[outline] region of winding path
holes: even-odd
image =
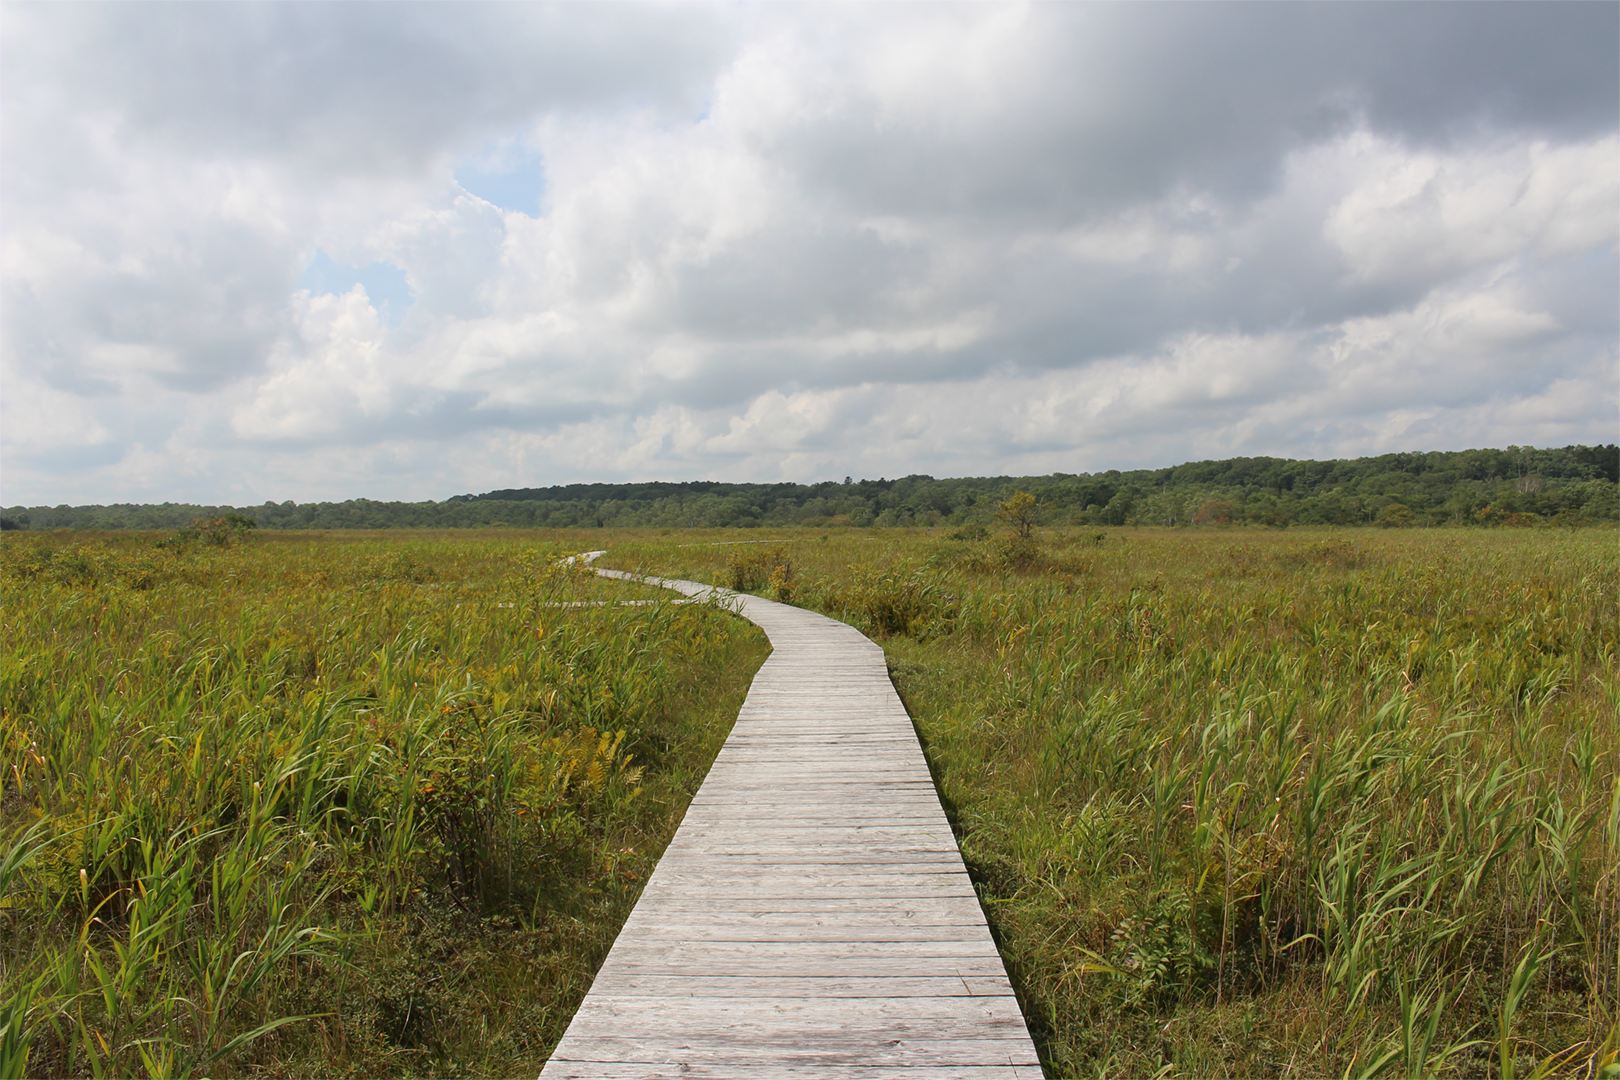
[[[736,723],[541,1078],[572,1077],[1019,1078],[1042,1076],[1036,1053],[935,791],[910,719],[892,686],[881,649],[854,629],[817,613],[739,594],[739,613],[765,630],[774,651],[756,675]],[[709,596],[713,587],[692,582],[648,579],[689,596]]]

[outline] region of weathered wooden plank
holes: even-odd
[[[722,601],[765,628],[775,650],[758,674],[733,730],[542,1076],[861,1077],[974,1078],[1040,1076],[1038,1060],[941,806],[911,723],[888,678],[882,650],[849,627],[817,615],[747,596]],[[693,598],[710,596],[710,586],[661,581]]]
[[[821,834],[829,838],[820,841],[807,834],[802,843],[795,845],[791,837],[779,836],[767,843],[751,845],[735,832],[711,838],[700,833],[677,847],[673,844],[665,851],[672,870],[691,871],[704,864],[712,865],[728,872],[747,872],[748,867],[763,867],[769,864],[802,861],[810,865],[833,865],[838,863],[932,865],[958,873],[964,872],[958,857],[925,836],[910,844],[890,839],[880,839],[868,850],[836,834]]]
[[[874,911],[842,921],[816,914],[771,915],[749,920],[723,919],[700,923],[702,913],[690,909],[657,911],[632,923],[628,921],[620,934],[629,942],[662,934],[688,941],[699,941],[709,937],[741,941],[773,941],[795,936],[804,941],[911,941],[925,935],[983,942],[990,948],[988,930],[970,922],[962,915],[930,915],[924,920],[883,922]]]
[[[595,1034],[599,1025],[610,1034],[621,1032],[626,1019],[663,1025],[685,1024],[692,1030],[764,1023],[804,1025],[803,1030],[816,1031],[850,1023],[851,1013],[858,1013],[866,1024],[939,1022],[927,1029],[937,1035],[961,1037],[978,1029],[961,1029],[957,1025],[987,1023],[998,1030],[1007,1025],[1023,1026],[1024,1020],[1014,997],[930,997],[806,999],[777,998],[741,999],[714,999],[619,997],[603,994],[597,996],[591,1017],[581,1019],[582,1033]],[[655,1015],[648,1017],[649,1001],[659,1002]]]
[[[733,864],[744,867],[826,866],[841,865],[870,866],[874,865],[951,867],[950,853],[936,848],[917,847],[905,848],[879,847],[874,850],[865,850],[853,845],[823,845],[821,851],[800,847],[703,844],[685,845],[678,849],[666,850],[663,860],[676,867],[688,864],[712,866],[728,872]]]
[[[756,769],[763,769],[774,762],[784,768],[799,767],[812,763],[831,763],[847,774],[857,769],[882,767],[888,771],[899,767],[926,771],[906,749],[899,739],[876,740],[863,738],[859,741],[830,742],[798,739],[771,746],[747,745],[716,760],[715,767],[724,771],[730,767],[745,763]],[[860,760],[851,761],[852,751],[859,750]]]
[[[905,1066],[947,1063],[966,1065],[1039,1065],[1033,1050],[1021,1051],[1017,1039],[886,1038],[853,1029],[824,1041],[795,1032],[791,1037],[749,1038],[745,1032],[689,1036],[672,1047],[670,1038],[580,1037],[570,1049],[570,1060],[695,1064],[705,1062],[752,1066],[844,1064],[855,1058],[866,1065]],[[1028,1045],[1027,1032],[1021,1041]]]
[[[796,820],[791,826],[777,821],[738,822],[716,821],[706,823],[686,822],[669,847],[698,843],[756,842],[767,845],[905,844],[909,845],[942,846],[954,851],[956,846],[948,825],[941,819],[923,823],[911,821],[894,823],[881,820],[848,822],[822,821],[811,823]]]
[[[913,759],[908,761],[898,750],[872,747],[868,744],[857,744],[847,747],[813,744],[796,753],[792,748],[749,748],[746,752],[716,760],[711,770],[714,775],[730,779],[735,771],[746,770],[748,775],[760,774],[775,779],[793,776],[797,769],[797,778],[813,781],[865,776],[874,779],[887,779],[894,772],[928,772],[923,765]],[[837,771],[812,773],[803,771],[812,764]]]
[[[837,901],[836,910],[817,909],[801,904],[778,906],[768,910],[739,911],[740,902],[718,912],[712,903],[699,901],[684,903],[672,901],[640,908],[625,925],[625,932],[643,925],[676,926],[753,927],[791,926],[797,927],[842,926],[854,931],[861,927],[889,928],[898,934],[916,926],[971,926],[983,929],[983,920],[974,898],[964,897],[953,901],[932,902],[902,910],[892,905],[859,906]]]
[[[635,1077],[639,1080],[723,1080],[739,1076],[767,1076],[784,1080],[869,1080],[899,1076],[920,1080],[1038,1080],[1043,1075],[1038,1065],[969,1066],[965,1065],[916,1065],[899,1072],[891,1065],[789,1065],[771,1062],[744,1063],[615,1063],[583,1062],[560,1062],[556,1068],[548,1067],[544,1076],[583,1080]]]
[[[835,826],[812,829],[730,828],[719,826],[693,827],[666,849],[675,851],[700,849],[727,850],[751,848],[763,851],[812,847],[828,851],[855,850],[902,851],[943,851],[949,854],[957,851],[944,827],[911,827],[900,829],[881,827],[858,830]]]
[[[619,937],[627,942],[675,939],[685,943],[716,942],[773,942],[787,938],[808,943],[919,943],[933,941],[969,941],[982,948],[994,948],[991,939],[965,933],[973,927],[960,924],[924,924],[901,928],[890,926],[850,926],[831,924],[786,923],[763,927],[726,923],[715,925],[695,925],[689,922],[657,922],[626,926]]]
[[[765,784],[730,783],[723,777],[716,786],[692,801],[694,805],[727,804],[744,802],[760,805],[792,805],[798,807],[819,803],[827,810],[851,813],[881,810],[893,805],[901,807],[916,803],[914,809],[940,813],[936,795],[927,783],[911,779],[896,778],[892,784],[856,778],[848,781],[828,781],[817,783],[782,782]]]
[[[813,781],[785,778],[778,780],[722,777],[719,784],[703,800],[704,804],[745,800],[756,804],[819,803],[830,808],[842,809],[857,798],[872,808],[917,802],[925,806],[937,806],[932,781],[901,775],[882,779],[864,776],[836,777]]]
[[[793,822],[796,827],[813,822],[816,826],[837,825],[841,817],[849,825],[949,825],[938,807],[921,795],[881,799],[860,799],[858,789],[848,801],[808,797],[795,798],[791,792],[762,792],[751,796],[745,792],[726,792],[693,804],[691,812],[708,825],[729,823],[743,828]]]
[[[951,858],[954,852],[926,842],[910,844],[877,843],[869,850],[844,840],[832,839],[820,841],[807,837],[798,845],[788,837],[777,837],[771,843],[750,845],[747,841],[734,836],[721,839],[708,839],[702,836],[665,849],[671,868],[690,870],[701,864],[711,864],[731,872],[743,872],[746,868],[762,866],[774,862],[805,862],[811,865],[831,865],[841,861],[856,863],[936,864],[958,873],[964,872],[959,858]]]
[[[830,799],[817,793],[770,789],[755,792],[727,790],[712,793],[701,802],[691,804],[698,811],[735,808],[739,812],[751,812],[756,818],[770,811],[776,812],[775,821],[798,821],[791,814],[799,811],[812,816],[811,820],[835,822],[841,815],[852,823],[890,821],[892,815],[899,815],[899,821],[944,820],[943,815],[925,790],[914,794],[892,795],[881,798],[863,798],[861,789],[855,787],[847,797]]]
[[[987,939],[963,940],[953,937],[942,940],[905,941],[813,942],[796,939],[738,940],[712,940],[700,941],[678,938],[627,938],[624,954],[642,964],[667,960],[685,962],[690,959],[709,964],[714,972],[729,971],[766,961],[786,966],[836,964],[846,960],[881,964],[919,958],[960,958],[963,962],[1000,961]],[[604,971],[614,962],[611,956],[603,967]]]
[[[746,857],[729,858],[717,856],[701,859],[685,859],[678,854],[666,864],[661,863],[655,870],[659,882],[665,887],[685,882],[699,884],[746,883],[757,884],[767,880],[774,885],[801,884],[806,888],[835,887],[843,882],[859,878],[863,884],[876,886],[908,884],[914,878],[921,885],[932,886],[945,883],[971,888],[971,880],[959,864],[952,866],[948,861],[936,859],[904,861],[898,859],[864,862],[830,859],[824,863],[808,860],[795,863],[776,863],[769,860]]]
[[[727,876],[777,874],[834,867],[847,868],[849,873],[891,872],[895,873],[950,872],[949,861],[939,853],[863,853],[829,854],[817,859],[814,852],[746,852],[734,853],[709,851],[695,852],[684,851],[666,855],[672,870],[695,868]]]
[[[859,895],[861,890],[870,890],[872,895],[898,898],[937,895],[976,896],[965,874],[883,874],[857,875],[846,873],[823,876],[804,874],[761,875],[756,877],[686,874],[675,872],[655,881],[663,889],[676,893],[723,895],[778,895],[789,897],[796,895]]]
[[[959,897],[944,902],[921,905],[886,904],[860,905],[837,902],[844,910],[833,912],[811,909],[797,903],[787,910],[737,912],[743,901],[730,905],[723,912],[694,901],[665,903],[650,906],[625,924],[625,933],[642,926],[677,927],[696,926],[752,928],[773,932],[775,927],[844,927],[852,933],[885,928],[899,935],[918,927],[983,927],[967,909],[975,900],[971,897]],[[898,907],[907,907],[902,911],[892,910]]]
[[[858,978],[862,977],[929,978],[941,972],[966,978],[1006,978],[998,957],[953,957],[877,958],[845,957],[819,962],[806,959],[790,963],[765,955],[753,960],[728,958],[722,966],[707,962],[700,950],[693,949],[664,956],[641,957],[629,949],[624,957],[610,957],[598,974],[600,978],[627,978],[637,976],[725,976],[737,979],[751,979],[796,976],[807,978]]]
[[[804,999],[926,997],[1001,997],[1012,999],[1014,995],[1004,976],[959,975],[943,970],[927,976],[863,975],[808,976],[788,974],[759,976],[627,974],[600,981],[601,992],[610,997],[688,998],[710,1000],[776,998]]]
[[[823,863],[812,861],[794,863],[750,856],[729,857],[715,854],[705,858],[686,858],[677,852],[668,863],[655,869],[656,880],[662,888],[681,882],[703,883],[746,880],[757,884],[766,877],[780,883],[791,880],[809,886],[829,886],[855,876],[864,877],[866,885],[882,885],[886,882],[872,880],[873,876],[923,878],[921,884],[934,885],[941,883],[933,879],[944,876],[953,879],[952,884],[968,887],[971,883],[966,873],[946,860],[936,859],[903,860],[898,858],[860,862],[830,858]]]
[[[986,930],[971,923],[960,916],[923,922],[885,923],[873,917],[847,922],[801,916],[742,921],[728,919],[698,923],[699,913],[684,911],[639,920],[634,924],[627,923],[621,932],[626,941],[662,936],[686,941],[717,940],[752,941],[773,941],[791,937],[806,941],[915,941],[931,938],[973,941],[987,944],[991,941]]]
[[[779,771],[727,768],[716,774],[716,785],[705,794],[710,799],[738,792],[767,794],[776,793],[797,798],[816,797],[832,803],[847,802],[852,795],[861,794],[863,802],[871,799],[887,801],[912,795],[933,795],[931,780],[915,773],[893,771],[885,773],[874,770],[808,778],[797,772],[784,769]]]
[[[746,823],[727,821],[703,823],[685,820],[672,843],[680,843],[689,835],[715,836],[722,835],[757,836],[763,839],[787,836],[818,842],[834,835],[842,835],[854,838],[937,837],[955,846],[953,835],[942,813],[936,821],[923,824],[912,822],[892,823],[885,821],[824,821],[812,822],[796,819],[791,823],[768,821]]]
[[[750,745],[736,754],[716,759],[714,766],[723,777],[743,759],[753,766],[763,769],[788,769],[798,766],[803,760],[819,757],[824,765],[836,758],[843,758],[836,766],[842,772],[848,772],[868,766],[894,768],[905,756],[890,743],[852,742],[842,745],[799,741],[802,751],[788,746],[759,747]],[[926,772],[922,764],[912,759],[911,764]]]
[[[735,1055],[739,1051],[769,1050],[802,1062],[849,1060],[848,1048],[859,1047],[866,1063],[922,1056],[936,1062],[947,1047],[957,1052],[946,1060],[992,1062],[1017,1054],[1021,1047],[1007,1043],[1028,1043],[1023,1017],[989,1018],[982,1015],[909,1019],[887,1019],[854,1014],[813,1016],[783,1012],[719,1016],[675,1015],[646,1009],[644,1000],[641,1009],[587,1022],[575,1034],[579,1042],[571,1049],[572,1060],[616,1060],[637,1056],[642,1047],[693,1049],[687,1061]],[[633,1041],[623,1036],[626,1029],[638,1031]]]
[[[862,749],[818,749],[794,753],[791,749],[771,752],[754,751],[715,762],[710,774],[729,782],[734,778],[756,783],[796,781],[881,784],[892,780],[929,781],[931,775],[926,768],[894,751]],[[861,757],[859,762],[847,761],[852,756]]]
[[[934,898],[947,899],[976,899],[977,895],[972,889],[942,886],[929,889],[926,894],[919,888],[912,886],[865,887],[847,883],[839,887],[829,886],[815,889],[810,895],[851,905],[865,901],[881,901],[897,905],[909,902],[919,902]],[[748,900],[791,901],[798,898],[787,889],[763,884],[753,887],[741,886],[713,887],[708,891],[699,887],[687,885],[676,891],[681,900],[698,900],[708,897],[712,906],[724,905],[729,907]]]
[[[847,799],[832,800],[807,794],[797,797],[790,791],[763,791],[756,793],[729,791],[712,794],[700,803],[694,802],[691,810],[706,819],[721,810],[757,818],[772,815],[774,821],[799,821],[793,815],[800,812],[816,823],[836,823],[840,816],[853,823],[945,821],[937,805],[926,798],[927,793],[879,799],[862,799],[858,789]]]
[[[945,844],[942,838],[925,834],[908,837],[875,835],[860,836],[827,830],[813,833],[808,830],[757,836],[745,830],[696,829],[678,844],[672,842],[666,850],[672,855],[699,852],[720,857],[730,854],[753,856],[787,852],[834,855],[840,853],[868,855],[916,855],[955,856],[956,848]]]
[[[888,813],[876,810],[866,814],[863,808],[849,812],[848,816],[855,823],[860,823],[949,828],[942,813],[928,813],[907,809],[898,809]],[[717,825],[737,825],[759,820],[764,825],[768,808],[762,808],[759,814],[743,813],[749,808],[745,805],[715,805],[688,812],[688,820],[682,824],[692,823],[698,827]],[[795,817],[798,824],[808,827],[840,826],[840,820],[829,811]]]
[[[888,902],[868,904],[852,903],[847,900],[801,897],[781,899],[737,899],[719,911],[712,902],[702,898],[669,898],[637,907],[625,925],[632,925],[642,918],[684,918],[688,912],[702,918],[720,921],[804,920],[808,921],[846,919],[853,925],[871,924],[904,926],[913,921],[969,920],[978,926],[983,920],[976,897],[945,898],[931,897],[924,903],[909,904]]]

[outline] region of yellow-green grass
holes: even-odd
[[[534,1075],[556,1042],[729,727],[765,645],[757,631],[715,607],[673,604],[665,591],[602,581],[558,566],[560,556],[602,543],[602,535],[498,532],[229,536],[223,544],[140,535],[6,537],[0,548],[0,839],[0,1075]],[[627,597],[659,601],[636,606],[594,606]]]
[[[882,640],[1052,1076],[1613,1075],[1620,1004],[1620,549],[1611,530],[1288,531],[1087,529],[1016,538],[949,539],[944,533],[760,531],[639,537],[613,547],[603,562],[772,592],[848,620]]]

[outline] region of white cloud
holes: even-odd
[[[1356,183],[1327,215],[1323,233],[1344,255],[1350,277],[1357,282],[1420,279],[1469,269],[1529,252],[1544,258],[1615,243],[1620,225],[1620,140],[1612,135],[1584,143],[1554,147],[1535,141],[1467,153],[1416,152],[1364,132],[1336,147],[1321,167]]]
[[[5,439],[11,447],[26,447],[35,454],[49,454],[68,448],[97,447],[107,445],[113,437],[112,432],[95,417],[86,398],[47,386],[19,372],[7,372],[4,381]]]
[[[278,351],[266,378],[258,385],[251,401],[237,410],[231,421],[237,435],[250,440],[307,440],[317,438],[340,438],[344,428],[358,420],[379,416],[388,410],[395,381],[383,350],[383,328],[363,286],[357,283],[348,293],[311,296],[306,292],[295,294],[295,305],[301,315],[297,343]]]
[[[1285,9],[1016,6],[973,8],[456,8],[175,8],[137,18],[122,8],[7,8],[0,104],[4,120],[0,438],[6,502],[442,495],[583,479],[951,474],[1129,467],[1225,453],[1346,454],[1410,439],[1433,446],[1614,439],[1620,180],[1612,52],[1588,45],[1616,17],[1610,8]],[[363,288],[312,296],[296,284],[319,250],[340,266],[397,265],[413,293],[403,319],[381,320]],[[455,168],[510,158],[519,148],[544,181],[539,217],[501,209],[460,189]]]

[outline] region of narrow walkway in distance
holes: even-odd
[[[1040,1077],[1038,1058],[935,791],[909,717],[892,686],[881,649],[853,628],[810,611],[739,594],[739,613],[765,630],[774,650],[756,676],[731,733],[541,1078],[588,1077],[962,1077]],[[707,584],[667,580],[654,582],[695,597],[713,593]]]

